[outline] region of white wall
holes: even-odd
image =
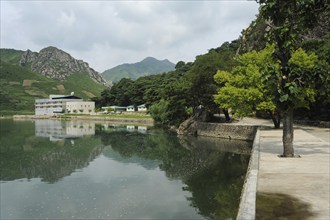
[[[72,101],[70,102],[66,102],[65,109],[66,113],[75,114],[73,113],[82,114],[90,114],[95,112],[95,102],[84,101],[80,101],[74,102],[76,101]]]

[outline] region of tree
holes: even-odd
[[[208,53],[203,55],[197,56],[191,68],[185,76],[185,80],[189,82],[188,89],[189,94],[192,100],[192,107],[195,109],[201,105],[205,107],[208,111],[213,112],[218,112],[218,107],[213,100],[213,96],[216,92],[216,86],[214,80],[214,76],[219,68],[220,69],[230,71],[237,63],[234,58],[236,51],[238,47],[237,41],[232,41],[231,43],[227,42],[224,43],[219,47],[215,49],[210,49]],[[226,116],[227,120],[229,120],[228,115]],[[226,113],[226,110],[223,112]]]
[[[243,117],[248,115],[257,110],[263,110],[268,112],[273,121],[275,127],[279,129],[280,123],[280,115],[273,100],[270,89],[267,85],[268,77],[263,77],[262,72],[270,65],[276,66],[273,59],[272,54],[274,50],[274,46],[268,45],[265,49],[259,52],[253,51],[237,57],[237,59],[240,65],[236,67],[230,72],[219,70],[214,77],[215,81],[219,86],[218,92],[214,97],[215,102],[222,108],[226,109],[230,109],[234,112],[236,117]],[[278,69],[278,65],[274,68]]]
[[[176,71],[165,74],[162,83],[158,80],[156,84],[158,88],[152,89],[146,91],[146,95],[150,98],[150,94],[156,93],[161,97],[160,101],[156,100],[153,103],[150,108],[150,112],[152,116],[156,121],[161,123],[165,125],[178,125],[188,117],[189,113],[189,108],[191,104],[191,100],[188,91],[188,83],[183,79],[184,71],[182,73],[178,68]],[[187,72],[187,68],[182,66],[182,68],[186,69]]]
[[[100,102],[104,105],[113,105],[126,106],[131,105],[131,99],[132,87],[134,83],[134,81],[130,79],[124,78],[117,83],[116,83],[109,89],[104,90],[101,94],[101,98]]]
[[[314,52],[318,56],[321,61],[318,65],[316,70],[319,74],[313,74],[317,77],[312,78],[315,84],[316,92],[315,102],[310,105],[309,111],[307,116],[311,119],[325,120],[329,120],[328,109],[330,109],[330,49],[330,31],[329,33],[323,35],[321,39],[309,39],[303,42],[302,47],[304,50]],[[330,23],[330,13],[328,16],[328,25],[330,30],[329,21]]]
[[[294,157],[293,138],[293,112],[297,99],[299,99],[296,88],[303,88],[307,80],[302,76],[298,82],[296,75],[303,73],[300,71],[293,73],[289,64],[289,61],[292,56],[292,52],[297,49],[300,42],[302,41],[301,36],[307,28],[311,28],[317,24],[319,13],[325,10],[329,10],[329,4],[324,0],[294,0],[290,1],[284,0],[257,0],[260,4],[260,15],[268,22],[269,28],[269,38],[275,45],[274,56],[279,60],[281,77],[278,80],[279,88],[275,95],[277,104],[284,113],[283,116],[283,157]]]

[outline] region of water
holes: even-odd
[[[1,219],[226,219],[235,218],[242,186],[249,159],[249,147],[251,143],[208,138],[178,137],[176,135],[163,130],[145,126],[123,126],[107,124],[99,124],[95,122],[43,120],[26,121],[0,120],[1,126],[0,153]]]

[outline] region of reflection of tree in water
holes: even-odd
[[[31,179],[32,178],[40,178],[44,181],[51,183],[55,182],[64,177],[69,175],[77,169],[85,167],[102,152],[103,147],[99,139],[88,137],[74,140],[74,146],[72,140],[67,139],[59,142],[50,142],[47,138],[43,138],[32,136],[26,138],[22,147],[18,150],[16,145],[12,151],[9,147],[3,152],[1,152],[1,166],[0,179],[3,181],[7,181],[25,178]]]
[[[141,158],[159,161],[159,168],[164,171],[169,179],[180,179],[186,186],[182,189],[192,192],[192,197],[188,199],[193,207],[197,208],[200,214],[209,219],[214,219],[235,218],[238,208],[240,195],[249,159],[249,155],[242,155],[226,152],[214,150],[214,147],[205,145],[190,147],[182,147],[178,138],[174,135],[160,130],[154,129],[147,135],[122,131],[108,133],[100,131],[96,134],[100,135],[104,145],[111,145],[113,150],[119,152],[122,156],[127,157],[137,156]],[[233,146],[236,143],[232,142]]]

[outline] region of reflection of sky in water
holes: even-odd
[[[19,218],[23,219],[32,218],[58,218],[63,219],[74,218],[95,219],[99,218],[108,219],[108,218],[115,219],[121,218],[132,219],[177,219],[181,218],[190,219],[201,219],[194,208],[190,207],[186,197],[191,197],[191,192],[182,191],[183,184],[178,180],[170,181],[166,178],[164,173],[157,168],[151,170],[143,168],[135,163],[125,163],[114,160],[101,155],[96,159],[87,167],[80,170],[63,179],[55,184],[48,184],[40,181],[40,179],[33,179],[28,182],[25,180],[19,180],[1,183],[1,218]]]

